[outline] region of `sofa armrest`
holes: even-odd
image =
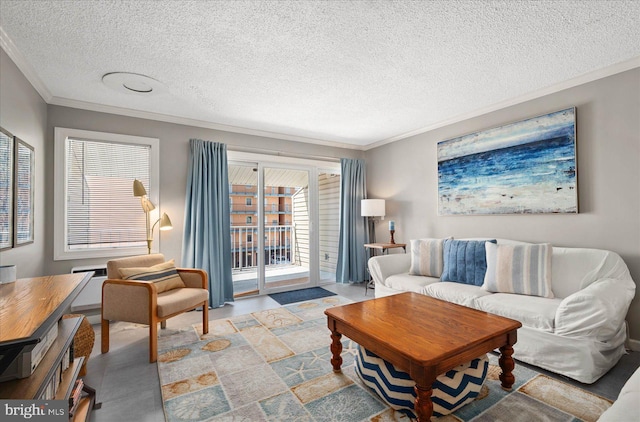
[[[601,279],[563,299],[556,312],[554,334],[574,337],[593,337],[600,341],[606,342],[618,332],[623,324],[631,302],[635,294],[635,284],[632,280],[606,279]]]
[[[185,268],[176,268],[179,274],[186,286],[190,288],[202,288],[208,290],[208,279],[207,272],[201,269]]]
[[[157,289],[154,283],[146,281],[134,280],[108,279],[103,282],[102,291],[102,319],[107,320],[124,321],[145,324],[149,324],[151,320],[151,315],[155,314],[157,305]]]
[[[368,262],[368,267],[373,280],[377,283],[383,284],[384,280],[390,276],[396,274],[406,273],[410,270],[411,258],[410,254],[390,254],[388,255],[381,255],[370,258]]]

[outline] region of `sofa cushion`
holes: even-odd
[[[383,285],[394,290],[414,292],[419,293],[423,293],[424,287],[430,284],[440,282],[438,278],[422,276],[416,276],[405,273],[393,275],[384,280]]]
[[[487,268],[482,288],[491,292],[512,293],[550,298],[554,297],[551,287],[551,264],[552,248],[551,244],[509,245],[499,245],[486,242],[486,254]]]
[[[416,239],[410,240],[411,266],[409,272],[412,275],[418,275],[434,277],[441,277],[443,266],[443,245],[444,239],[436,239],[426,238],[424,239]]]
[[[493,294],[482,289],[478,286],[453,282],[438,282],[425,286],[422,293],[434,298],[469,307],[476,308],[475,302],[477,298]]]
[[[561,303],[562,299],[553,299],[531,296],[503,293],[495,293],[475,299],[476,309],[513,319],[521,322],[524,326],[534,328],[548,332],[553,332],[556,311]]]
[[[149,267],[143,267],[121,268],[119,270],[120,276],[125,280],[136,280],[154,282],[158,293],[159,293],[178,288],[182,288],[186,287],[175,267],[174,260],[172,260]]]
[[[443,254],[444,267],[441,279],[443,281],[457,282],[479,286],[483,284],[486,270],[486,257],[485,242],[497,243],[495,239],[491,240],[464,240],[444,239]]]

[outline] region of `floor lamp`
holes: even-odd
[[[146,190],[141,182],[136,179],[133,184],[133,192],[135,197],[140,197],[142,209],[146,217],[146,240],[149,255],[151,252],[151,247],[153,240],[153,231],[158,223],[160,223],[159,230],[169,230],[173,229],[171,221],[166,213],[163,213],[161,217],[151,226],[150,221],[150,212],[156,208],[155,206],[147,196]]]

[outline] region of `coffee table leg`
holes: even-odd
[[[512,345],[508,344],[500,348],[501,355],[499,359],[499,364],[502,371],[499,377],[501,381],[501,386],[503,390],[510,391],[515,381],[515,378],[512,372],[515,367],[514,359],[511,357],[514,351],[513,350]]]
[[[432,386],[430,385],[427,387],[421,386],[416,383],[414,390],[416,394],[416,399],[414,404],[414,408],[419,422],[429,422],[431,417],[433,413],[433,404],[431,399],[432,393]]]
[[[333,331],[331,335],[332,343],[330,349],[332,353],[331,363],[333,367],[333,371],[337,373],[341,372],[341,365],[343,361],[342,356],[341,358],[342,346],[341,339],[342,335],[340,333]]]

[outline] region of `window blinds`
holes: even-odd
[[[0,163],[3,163],[0,167],[0,249],[11,247],[13,241],[12,237],[13,223],[13,173],[13,138],[8,136],[4,132],[0,132]]]
[[[150,145],[125,144],[102,141],[67,138],[67,159],[66,234],[67,250],[74,250],[96,248],[112,248],[146,246],[145,216],[140,204],[140,199],[133,196],[133,179],[141,180],[148,192],[157,187],[150,186]]]

